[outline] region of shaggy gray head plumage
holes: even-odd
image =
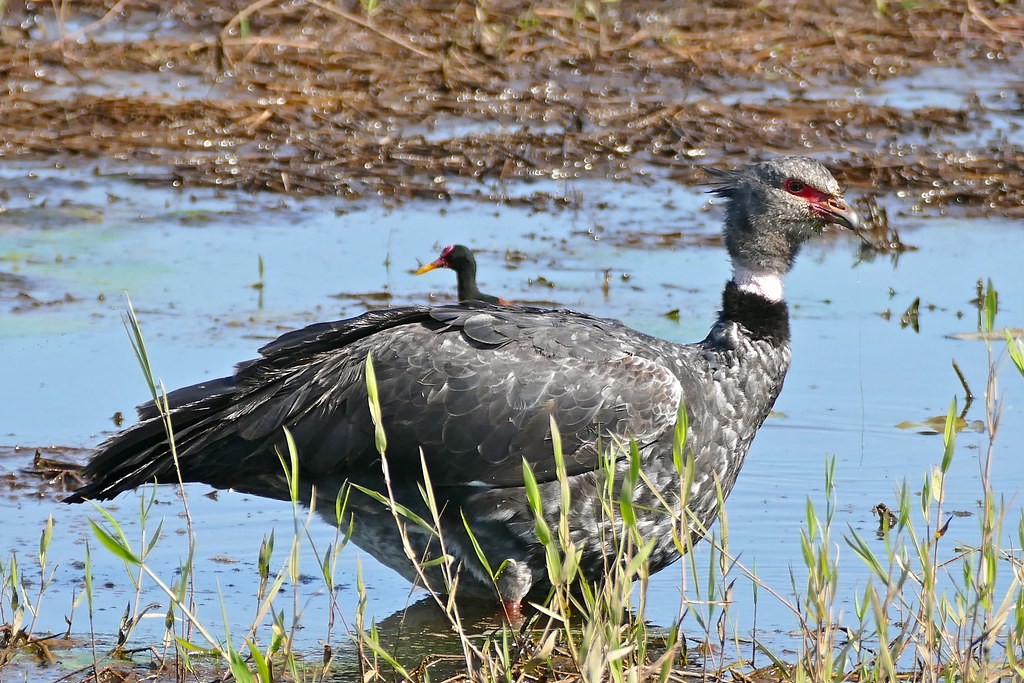
[[[733,171],[709,171],[713,178],[709,192],[728,200],[724,232],[725,245],[734,265],[759,273],[782,275],[789,271],[802,244],[830,222],[855,229],[860,225],[858,217],[843,200],[843,193],[837,181],[822,164],[808,157],[786,155]]]

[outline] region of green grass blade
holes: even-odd
[[[957,402],[955,396],[951,402],[947,416],[945,421],[943,439],[944,445],[944,453],[941,465],[941,471],[944,475],[949,469],[952,459],[955,446],[956,436],[956,427],[958,419],[957,412]]]
[[[1009,330],[1006,330],[1006,337],[1008,352],[1013,363],[1021,374],[1024,375],[1024,341],[1013,337]]]
[[[386,452],[387,442],[383,426],[377,382],[371,354],[367,354],[365,365],[365,374],[367,389],[369,409],[375,429],[375,443],[377,452],[382,454]]]
[[[122,544],[118,539],[116,539],[100,525],[92,520],[88,521],[95,535],[100,542],[109,552],[125,562],[134,566],[139,566],[141,562],[138,557],[134,554],[126,544]]]
[[[466,531],[478,560],[492,580],[496,575],[492,570],[488,561],[475,535],[472,530],[466,517],[464,511],[460,511],[464,527]]]

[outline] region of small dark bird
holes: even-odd
[[[510,302],[495,296],[483,293],[479,290],[476,278],[477,266],[474,254],[467,246],[456,244],[444,248],[437,259],[423,266],[416,271],[415,275],[421,275],[438,268],[447,268],[455,271],[457,278],[457,287],[458,301],[462,303],[473,301],[504,305],[510,305]]]
[[[718,319],[702,342],[680,345],[636,331],[620,323],[570,311],[460,305],[377,310],[352,319],[318,324],[287,334],[261,349],[261,358],[240,364],[233,375],[177,390],[167,395],[182,479],[286,500],[290,494],[277,452],[286,452],[284,427],[293,435],[306,496],[314,486],[322,509],[334,510],[334,499],[346,481],[380,492],[386,491],[367,396],[365,365],[370,354],[375,371],[392,488],[398,503],[429,519],[421,494],[421,453],[433,483],[446,551],[457,562],[459,596],[498,596],[512,613],[527,594],[542,595],[549,587],[544,548],[538,541],[523,479],[524,460],[534,472],[549,527],[558,528],[561,493],[552,451],[550,420],[559,426],[568,477],[567,521],[583,577],[594,581],[604,574],[614,541],[623,535],[621,519],[609,519],[602,505],[601,457],[617,444],[637,443],[642,473],[632,492],[638,530],[654,543],[648,562],[652,573],[680,558],[671,533],[683,519],[695,541],[717,517],[719,493],[730,493],[753,439],[780,393],[790,362],[790,329],[782,282],[803,243],[831,224],[857,230],[860,218],[843,200],[839,184],[821,164],[807,157],[781,157],[734,171],[716,173],[712,193],[726,200],[724,242],[733,266]],[[139,408],[140,422],[106,441],[85,469],[90,481],[67,500],[109,499],[148,482],[177,482],[178,476],[161,420],[152,402]],[[417,578],[390,512],[370,497],[353,491],[349,503],[354,542],[411,581]],[[685,446],[694,473],[683,512],[680,474],[673,461],[673,435],[681,402],[690,422]],[[439,558],[437,537],[409,523],[405,529],[417,558]],[[484,571],[462,521],[466,520],[491,568],[503,567],[496,581]],[[437,563],[424,567],[431,589],[446,591]],[[630,468],[621,447],[614,465],[618,485]]]

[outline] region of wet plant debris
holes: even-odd
[[[508,180],[604,177],[635,179],[660,171],[696,183],[702,163],[727,163],[732,156],[800,151],[841,159],[844,183],[859,190],[896,191],[915,204],[1024,216],[1024,155],[1011,133],[1020,128],[1020,93],[1002,92],[996,102],[966,94],[961,102],[895,106],[903,89],[938,84],[934,69],[1013,70],[1019,66],[1024,26],[1013,3],[975,2],[872,4],[854,0],[831,3],[668,5],[659,2],[593,3],[371,3],[348,10],[327,2],[111,2],[84,0],[56,16],[53,4],[30,2],[7,8],[0,31],[0,65],[7,87],[0,97],[5,129],[0,158],[99,161],[98,172],[126,172],[141,180],[350,197],[500,197]],[[1019,122],[994,132],[989,115],[994,110]],[[899,78],[884,103],[864,93]]]

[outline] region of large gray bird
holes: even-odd
[[[649,566],[655,572],[679,558],[670,530],[681,519],[691,519],[690,532],[696,539],[719,512],[716,485],[729,494],[752,441],[780,393],[790,361],[788,313],[781,284],[802,244],[831,223],[856,230],[859,221],[830,172],[813,159],[791,156],[716,174],[711,192],[727,200],[724,239],[733,267],[733,278],[725,285],[720,316],[703,342],[680,345],[644,334],[616,322],[570,311],[499,307],[481,303],[372,311],[353,319],[318,324],[287,334],[261,349],[259,358],[239,365],[232,376],[180,389],[168,395],[182,479],[279,499],[289,496],[277,451],[285,451],[285,426],[297,444],[300,479],[330,504],[345,481],[384,491],[365,383],[365,360],[370,353],[375,368],[390,471],[396,500],[423,515],[421,450],[434,485],[447,551],[460,564],[459,595],[498,596],[512,611],[528,593],[538,594],[548,587],[544,550],[537,538],[523,482],[523,460],[535,474],[549,523],[556,529],[560,497],[549,424],[552,417],[560,428],[569,481],[568,523],[585,578],[596,579],[606,570],[609,539],[620,534],[601,508],[600,449],[636,441],[643,472],[633,494],[639,530],[656,541]],[[67,500],[108,499],[148,482],[178,481],[162,423],[152,403],[139,407],[140,422],[106,441],[85,469],[91,480]],[[410,580],[417,578],[402,549],[392,515],[369,497],[354,495],[349,510],[354,517],[353,541]],[[681,400],[689,416],[687,447],[695,474],[683,515],[680,476],[672,456],[673,433]],[[406,529],[418,557],[437,557],[437,540],[410,525]],[[478,560],[464,529],[464,515],[492,568],[504,565],[495,585]],[[445,591],[439,568],[426,569],[432,589]],[[619,482],[629,467],[625,455],[615,464]]]

